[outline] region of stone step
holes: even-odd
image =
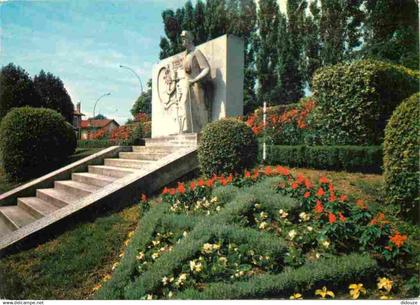
[[[33,216],[23,209],[20,207],[15,205],[13,206],[6,206],[0,207],[0,213],[4,220],[6,220],[6,224],[8,224],[10,229],[18,229],[36,220]]]
[[[70,204],[76,200],[77,200],[77,197],[72,194],[66,192],[62,190],[59,190],[52,188],[48,189],[37,189],[36,193],[36,197],[43,200],[48,202],[60,208]]]
[[[139,152],[120,152],[119,154],[119,158],[121,159],[125,159],[144,160],[151,160],[153,161],[158,160],[168,155],[169,153],[162,152],[158,152],[152,153],[146,151],[143,151]]]
[[[60,208],[56,206],[39,198],[35,197],[25,197],[23,198],[18,198],[17,200],[18,206],[25,210],[26,211],[33,216],[33,217],[38,219],[49,214],[58,209]]]
[[[75,181],[92,185],[100,187],[103,187],[111,183],[117,179],[116,177],[106,176],[97,174],[89,173],[73,173],[72,176],[72,180]]]
[[[58,190],[62,190],[71,194],[73,194],[78,197],[83,197],[88,195],[100,189],[100,187],[87,184],[75,181],[69,180],[65,180],[67,181],[55,181],[54,184],[54,188]]]
[[[110,158],[106,158],[104,162],[105,166],[110,166],[126,168],[139,169],[147,169],[147,166],[153,163],[153,161],[149,160],[136,160],[128,159]]]
[[[132,146],[133,152],[138,152],[157,153],[165,153],[169,154],[174,152],[180,149],[180,147],[179,146],[171,145],[163,145],[159,146],[155,145],[156,146],[151,145],[153,146]]]
[[[134,173],[135,171],[133,168],[132,170],[125,168],[118,167],[99,165],[90,165],[88,166],[89,170],[89,173],[97,174],[107,176],[119,178],[123,177],[130,174]]]
[[[158,146],[162,145],[177,146],[188,146],[195,145],[197,144],[197,140],[193,139],[176,139],[156,138],[151,138],[149,139],[145,139],[145,146]]]
[[[14,231],[15,229],[16,228],[11,228],[11,224],[8,224],[8,221],[2,217],[0,217],[0,237],[4,236],[2,235],[7,235]]]

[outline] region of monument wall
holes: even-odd
[[[242,39],[231,35],[224,35],[195,47],[201,51],[208,61],[210,68],[210,76],[208,80],[209,86],[205,85],[209,90],[208,94],[211,114],[209,116],[209,121],[214,121],[225,117],[243,115],[243,93],[244,71],[244,45]],[[165,82],[166,78],[162,77],[163,71],[179,68],[181,69],[184,53],[180,53],[171,57],[162,60],[153,68],[152,85],[152,137],[166,136],[179,133],[179,126],[177,116],[177,110],[176,106],[166,106],[170,103],[165,104],[165,92],[169,89],[163,87],[168,86],[168,82]]]

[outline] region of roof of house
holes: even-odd
[[[87,120],[81,120],[81,128],[87,128],[91,127],[98,128],[102,128],[107,126],[113,122],[118,126],[120,126],[115,120],[111,119],[103,119],[101,120],[89,119]]]

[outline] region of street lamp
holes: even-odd
[[[108,93],[101,95],[95,102],[93,110],[93,118],[95,118],[95,112],[96,106],[100,99],[101,99],[106,96],[110,96],[111,94],[112,93]]]
[[[139,81],[141,89],[141,93],[143,93],[143,87],[142,82],[139,76],[134,70],[129,67],[122,65],[121,65],[118,67],[129,70],[130,71],[136,76]]]

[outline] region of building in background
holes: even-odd
[[[98,120],[92,119],[88,119],[86,120],[81,120],[81,128],[80,139],[85,140],[91,139],[100,132],[104,134],[110,134],[114,129],[119,127],[120,126],[115,120],[111,119],[104,119]]]
[[[77,137],[77,139],[80,139],[81,131],[81,125],[82,117],[85,114],[81,113],[81,105],[80,101],[76,106],[76,110],[74,110],[73,115],[73,127],[76,133]]]

